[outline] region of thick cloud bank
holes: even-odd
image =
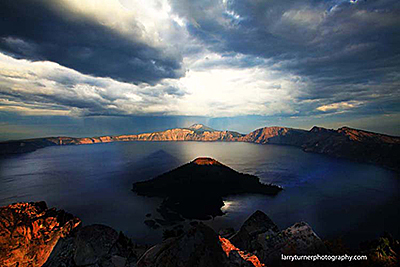
[[[17,58],[24,58],[32,60],[46,60],[55,62],[83,73],[134,83],[148,82],[153,83],[165,78],[179,78],[184,74],[181,63],[182,58],[178,52],[168,51],[168,45],[163,46],[158,44],[157,36],[147,31],[143,24],[116,2],[104,1],[51,1],[40,0],[36,1],[24,0],[10,1],[0,2],[0,13],[1,17],[0,32],[1,37],[0,48]]]

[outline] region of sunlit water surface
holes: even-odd
[[[45,200],[49,206],[63,209],[81,218],[84,224],[102,223],[122,231],[140,243],[152,243],[160,241],[162,236],[162,229],[154,230],[149,228],[143,223],[147,213],[151,213],[153,218],[160,218],[156,210],[161,201],[157,198],[150,198],[138,196],[130,190],[133,182],[148,179],[201,156],[210,156],[238,171],[258,175],[263,182],[279,184],[285,189],[276,196],[248,195],[232,196],[227,198],[223,209],[227,214],[205,222],[217,230],[229,227],[238,229],[248,216],[258,209],[266,212],[278,226],[283,229],[299,221],[307,221],[319,236],[328,239],[342,237],[347,244],[354,247],[361,241],[374,238],[386,231],[399,238],[400,177],[393,172],[374,166],[330,158],[322,155],[307,153],[293,147],[244,143],[204,142],[129,142],[92,145],[50,147],[26,154],[0,160],[0,206],[22,201],[36,201]]]

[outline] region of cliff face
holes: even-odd
[[[18,203],[0,208],[0,266],[5,267],[54,267],[67,266],[71,267],[84,266],[112,266],[116,267],[125,266],[135,266],[139,258],[149,247],[135,244],[127,237],[108,226],[98,224],[81,227],[81,220],[62,210],[58,210],[54,208],[48,209],[45,202],[30,203]]]
[[[360,130],[354,129],[347,127],[342,127],[337,130],[337,132],[346,136],[351,140],[360,142],[369,143],[394,144],[400,144],[400,138],[371,132]]]
[[[51,209],[47,209],[46,202],[38,202],[34,203],[19,203],[0,208],[0,266],[42,266],[50,254],[60,238],[67,236],[70,232],[80,224],[80,220],[72,215],[61,210]]]
[[[314,127],[309,131],[280,127],[265,127],[254,131],[243,137],[243,141],[264,144],[269,144],[288,145],[302,148],[304,151],[328,155],[333,157],[348,159],[354,161],[378,164],[395,170],[399,170],[400,162],[400,137],[396,137],[343,127],[336,130],[331,130],[320,127]]]
[[[263,144],[268,144],[266,143],[275,144],[290,145],[297,146],[301,146],[302,143],[304,143],[308,136],[308,131],[289,128],[281,127],[267,127],[258,129],[250,133],[243,137],[242,141]]]
[[[306,147],[321,141],[327,142],[328,138],[332,143],[347,142],[352,141],[367,144],[400,144],[400,137],[397,137],[360,130],[354,129],[347,127],[343,127],[336,130],[327,129],[315,126],[309,131],[304,130],[282,127],[266,127],[258,129],[246,135],[242,139],[242,141],[264,144],[268,143]]]
[[[354,161],[372,163],[381,165],[395,170],[399,170],[400,164],[400,138],[396,137],[359,130],[352,129],[344,126],[336,131],[327,131],[321,135],[317,130],[311,131],[312,137],[302,146],[305,151],[324,154],[335,157],[349,159]]]
[[[31,152],[44,147],[60,145],[72,145],[91,144],[117,142],[130,141],[241,141],[244,135],[233,131],[219,131],[200,124],[195,124],[188,128],[182,128],[170,129],[165,131],[132,135],[105,136],[95,137],[73,138],[75,137],[55,137],[41,138],[0,142],[0,155],[17,154]]]
[[[0,142],[0,155],[16,154],[34,151],[43,147],[59,145],[74,145],[104,143],[124,141],[212,141],[247,142],[262,144],[267,144],[288,145],[302,148],[304,151],[318,153],[340,158],[344,158],[356,161],[378,164],[395,170],[399,170],[400,162],[400,137],[397,137],[344,127],[334,130],[327,129],[320,127],[313,127],[310,131],[283,127],[267,127],[258,129],[246,135],[231,131],[219,131],[200,124],[195,124],[188,128],[179,128],[158,132],[133,135],[106,136],[86,138],[54,137],[4,142]]]
[[[244,135],[231,131],[219,131],[200,124],[195,124],[188,128],[180,128],[172,129],[160,132],[148,133],[141,134],[135,135],[124,135],[113,137],[120,141],[240,141]]]

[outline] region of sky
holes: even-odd
[[[90,136],[135,133],[162,130],[175,127],[187,127],[194,123],[202,123],[217,129],[227,129],[247,133],[257,128],[274,125],[307,129],[315,125],[331,128],[347,126],[394,135],[400,135],[400,1],[396,0],[296,0],[34,0],[2,0],[0,4],[0,140],[47,136]]]

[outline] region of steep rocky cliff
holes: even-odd
[[[59,240],[67,235],[80,224],[80,220],[72,215],[61,210],[52,209],[48,209],[45,202],[37,202],[33,203],[19,203],[0,208],[0,266],[20,267],[27,266],[42,266]]]

